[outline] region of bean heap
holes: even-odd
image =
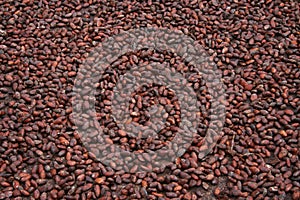
[[[282,1],[276,0],[211,0],[142,1],[72,0],[61,1],[33,0],[0,0],[0,199],[179,199],[259,199],[287,199],[300,200],[300,9],[299,2],[295,0]],[[145,27],[163,28],[180,31],[198,42],[206,51],[212,60],[222,72],[222,80],[226,88],[226,107],[225,122],[216,145],[210,154],[203,158],[197,157],[202,144],[203,132],[210,120],[205,111],[201,110],[199,117],[200,123],[198,133],[185,153],[164,169],[154,168],[149,172],[140,172],[134,167],[128,172],[124,170],[114,170],[116,163],[105,165],[97,160],[94,155],[83,144],[72,119],[73,86],[80,67],[92,51],[107,38],[125,31]],[[106,117],[111,109],[111,90],[115,85],[119,75],[123,73],[133,64],[146,64],[152,60],[185,72],[193,72],[193,66],[183,61],[179,56],[166,52],[143,50],[125,54],[113,63],[99,82],[95,106],[100,123],[107,131],[111,142],[128,151],[156,150],[172,139],[176,133],[175,129],[180,123],[180,106],[175,94],[166,87],[159,85],[146,85],[133,93],[130,106],[132,120],[141,124],[146,124],[153,114],[146,109],[159,102],[166,110],[165,120],[168,125],[157,139],[141,140],[129,137],[125,131],[116,129],[116,125],[112,119]],[[200,91],[198,100],[206,109],[210,108],[210,96],[201,77],[189,79],[193,88]]]

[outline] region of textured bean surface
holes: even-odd
[[[100,0],[68,1],[26,0],[21,1],[7,0],[0,0],[0,199],[188,199],[288,199],[300,200],[300,17],[299,1],[259,0],[165,1],[112,1]],[[226,87],[226,119],[220,138],[212,152],[203,159],[197,158],[203,136],[201,130],[187,151],[171,165],[164,170],[156,169],[151,172],[138,173],[134,167],[128,172],[113,170],[115,163],[107,166],[100,163],[84,148],[71,118],[72,108],[72,90],[77,71],[88,55],[103,40],[120,32],[141,27],[162,27],[174,30],[179,30],[200,43],[222,72],[222,79]],[[145,109],[157,101],[169,106],[169,114],[166,118],[170,126],[170,130],[179,123],[180,108],[174,94],[161,86],[150,85],[132,95],[131,110],[132,119],[142,124],[152,115]],[[145,64],[152,60],[182,68],[187,71],[193,69],[178,56],[162,52],[143,50],[124,55],[112,66],[113,72],[108,71],[107,79],[100,81],[100,86],[108,91],[115,82],[113,74],[122,73],[123,68],[134,63]],[[175,133],[166,131],[160,136],[159,141],[139,141],[128,137],[126,132],[120,130],[110,134],[110,141],[129,151],[160,148],[163,141],[171,140]],[[115,124],[105,118],[105,113],[109,112],[111,103],[108,92],[101,95],[103,101],[98,100],[95,105],[103,126],[113,131]],[[199,101],[209,109],[209,96],[200,77],[191,82],[194,89],[202,88]],[[201,123],[204,129],[209,121],[202,112]]]

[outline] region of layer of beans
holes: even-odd
[[[17,1],[11,0],[0,0],[0,199],[168,199],[233,199],[296,200],[300,199],[300,41],[300,11],[299,2],[292,0],[283,1],[275,0],[234,0],[190,1],[186,0],[166,1],[144,1],[68,0],[64,1],[30,0]],[[198,90],[198,100],[203,106],[199,115],[200,121],[198,132],[191,145],[184,154],[164,169],[153,168],[151,172],[139,172],[134,166],[129,172],[122,170],[114,170],[116,163],[104,165],[84,146],[72,120],[72,90],[78,70],[89,54],[105,39],[124,31],[144,27],[164,28],[180,31],[198,42],[207,52],[212,60],[222,72],[222,80],[226,88],[226,120],[216,144],[211,153],[201,160],[198,155],[204,137],[203,132],[210,120],[208,114],[210,96],[201,77],[187,78],[194,89]],[[165,52],[144,50],[125,54],[112,64],[100,81],[95,105],[98,119],[112,143],[117,144],[123,149],[132,152],[159,149],[176,134],[175,130],[180,122],[180,106],[174,93],[161,85],[145,85],[132,94],[130,105],[132,120],[141,124],[147,123],[152,114],[146,108],[158,103],[163,104],[166,110],[166,127],[158,134],[158,138],[145,140],[129,137],[126,132],[118,129],[112,118],[107,117],[111,110],[111,92],[120,76],[134,64],[146,64],[151,61],[159,62],[168,67],[193,74],[193,67],[176,55]]]

